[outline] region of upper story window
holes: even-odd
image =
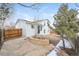
[[[38,25],[38,28],[41,32],[42,30],[42,25]]]
[[[34,25],[31,25],[31,28],[34,28]]]

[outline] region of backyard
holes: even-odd
[[[77,11],[77,7],[76,9],[77,6],[79,8],[79,5],[77,4],[64,3],[60,4],[57,3],[53,4],[55,3],[48,4],[50,3],[32,3],[34,4],[30,3],[29,4],[25,3],[13,3],[15,4],[11,3],[12,4],[6,3],[1,3],[0,6],[0,55],[3,56],[70,56],[77,55],[78,57],[79,53],[79,42],[78,44],[79,40],[78,41],[79,37],[79,9]],[[74,5],[75,7],[73,7]],[[72,7],[74,8],[71,8]]]
[[[37,39],[37,38],[33,38],[33,37],[32,38],[23,38],[24,37],[16,38],[6,41],[4,43],[1,49],[1,51],[0,51],[0,55],[2,55],[2,56],[25,56],[26,54],[27,56],[46,56],[50,51],[54,49],[55,46],[54,43],[52,44],[50,44],[48,39]],[[53,42],[55,42],[55,41],[59,41],[59,40],[53,40]],[[55,44],[57,44],[56,42]],[[54,34],[51,34],[54,35]],[[52,37],[53,37],[53,36]],[[55,37],[55,36],[54,36]],[[40,42],[39,42],[40,41]],[[46,42],[47,42],[47,43]]]

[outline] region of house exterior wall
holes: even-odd
[[[26,26],[24,25],[26,25],[24,21],[19,21],[16,25],[15,27],[18,28],[22,28],[22,36],[25,37],[26,37]]]
[[[20,21],[16,24],[16,26],[15,26],[16,28],[22,28],[22,35],[23,37],[30,37],[35,35],[46,35],[49,34],[49,28],[47,23],[48,21],[47,20],[39,22],[37,24],[26,23],[25,21]],[[38,25],[41,25],[42,26],[42,29],[39,34],[38,34]],[[32,26],[34,26],[32,27]],[[33,27],[35,27],[33,28]]]
[[[27,24],[27,27],[25,24],[26,28],[26,35],[27,37],[34,36],[36,33],[36,29],[35,25]],[[32,28],[33,25],[34,28]]]
[[[32,25],[27,23],[24,21],[19,21],[16,25],[15,27],[18,28],[22,28],[22,35],[23,37],[27,37],[34,36],[36,33],[36,26],[34,25],[33,24],[34,28],[32,28]]]
[[[49,28],[47,23],[48,21],[46,19],[45,21],[39,22],[39,25],[43,26],[42,27],[42,31],[41,29],[40,34],[37,35],[45,35],[49,34]]]

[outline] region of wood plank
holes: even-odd
[[[5,30],[5,35],[4,33],[5,39],[6,39],[18,37],[22,36],[22,29],[7,29],[9,30]]]

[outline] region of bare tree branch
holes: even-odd
[[[20,5],[24,7],[32,8],[32,6],[23,5],[22,3],[17,3]]]

